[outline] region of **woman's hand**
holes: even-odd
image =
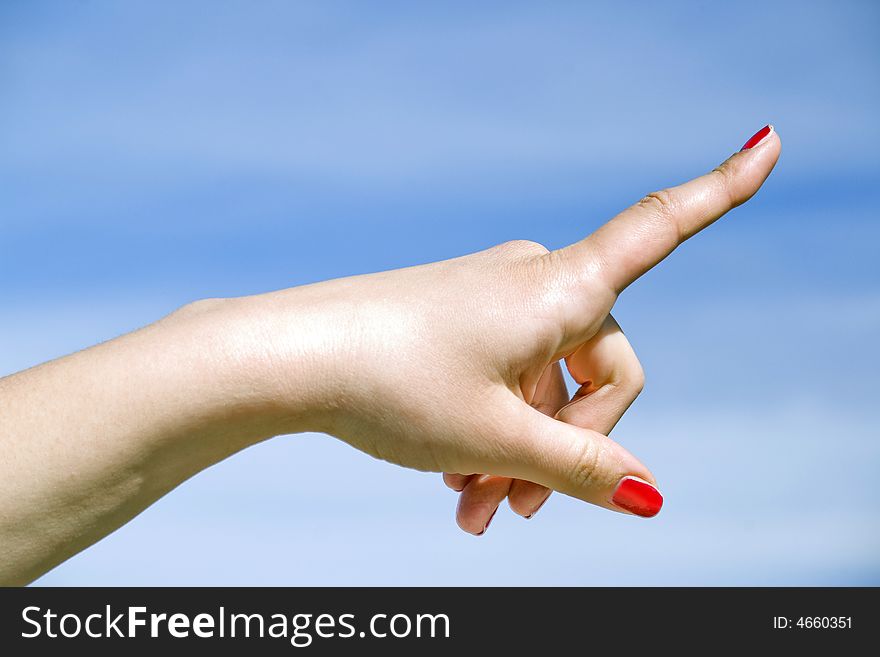
[[[531,242],[510,242],[472,255],[412,268],[338,280],[234,301],[242,312],[255,319],[271,366],[256,379],[271,381],[265,403],[292,416],[301,412],[303,362],[312,363],[308,376],[317,402],[310,410],[308,428],[327,431],[375,457],[412,468],[443,472],[447,486],[462,491],[457,522],[466,531],[481,535],[505,496],[517,513],[530,518],[554,489],[611,510],[654,516],[663,504],[653,476],[644,465],[607,435],[641,390],[644,376],[636,356],[610,312],[620,292],[691,236],[757,192],[777,161],[781,144],[775,132],[766,128],[751,144],[706,175],[677,187],[650,194],[582,241],[555,252]],[[559,361],[563,360],[580,388],[570,401],[562,379]],[[301,429],[280,423],[281,432]]]
[[[663,503],[649,470],[606,435],[642,388],[641,367],[610,313],[618,294],[690,236],[754,194],[774,166],[781,148],[776,134],[768,130],[710,174],[673,189],[649,195],[581,242],[552,253],[532,242],[512,242],[469,256],[408,269],[343,279],[251,297],[196,302],[143,329],[0,380],[0,584],[24,584],[117,528],[187,478],[249,445],[278,434],[312,430],[328,432],[379,458],[413,468],[445,472],[448,485],[463,489],[458,518],[463,529],[480,535],[505,495],[519,514],[532,515],[553,489],[610,509],[650,517]],[[570,403],[560,375],[562,358],[581,388]]]

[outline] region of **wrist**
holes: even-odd
[[[206,382],[204,402],[215,420],[250,444],[276,435],[313,431],[330,431],[333,393],[332,358],[333,350],[318,342],[331,342],[332,323],[325,316],[317,317],[317,309],[303,307],[294,288],[281,292],[245,297],[200,300],[186,305],[169,317],[190,341],[197,362],[194,366]]]

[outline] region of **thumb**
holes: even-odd
[[[570,270],[572,280],[583,281],[589,278],[593,290],[597,278],[601,287],[615,295],[666,257],[683,242],[753,196],[770,174],[780,154],[781,143],[773,127],[768,125],[756,133],[739,151],[709,173],[681,185],[647,195],[633,206],[620,213],[588,237],[558,252],[563,267]]]
[[[538,483],[576,498],[613,510],[626,512],[645,517],[652,517],[660,511],[663,501],[652,474],[639,460],[610,438],[598,432],[570,425],[543,414],[527,405],[522,405],[522,418],[515,425],[521,430],[513,476]]]

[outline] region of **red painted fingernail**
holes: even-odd
[[[759,144],[773,129],[771,125],[766,125],[757,132],[745,143],[740,151],[744,151],[752,148]]]
[[[612,498],[612,502],[617,506],[636,515],[644,517],[653,517],[659,512],[663,504],[663,497],[655,487],[648,483],[633,477],[624,477],[619,484]]]

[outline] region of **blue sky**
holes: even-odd
[[[282,437],[256,447],[195,477],[122,529],[40,580],[48,584],[880,584],[880,490],[876,374],[880,367],[880,225],[875,207],[880,174],[880,8],[875,2],[753,3],[482,3],[84,2],[3,2],[0,16],[0,373],[8,373],[137,328],[193,298],[244,294],[459,255],[513,238],[531,238],[554,248],[578,239],[647,191],[688,179],[719,163],[767,121],[775,123],[785,143],[778,169],[755,199],[700,235],[623,295],[615,313],[645,365],[649,385],[614,434],[653,469],[667,499],[661,516],[645,523],[556,496],[530,523],[501,511],[485,538],[468,537],[454,526],[454,497],[436,477],[377,462],[324,435]]]

